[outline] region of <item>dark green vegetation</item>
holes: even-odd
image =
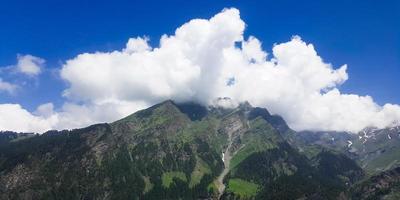
[[[370,184],[369,179],[359,182],[365,178],[364,171],[352,158],[358,157],[334,145],[326,145],[321,138],[299,135],[290,129],[281,117],[269,114],[266,109],[252,107],[246,102],[236,108],[230,109],[212,107],[206,108],[193,103],[177,104],[171,101],[167,101],[110,124],[98,124],[86,128],[67,131],[50,131],[41,135],[11,133],[0,135],[0,199],[230,199],[351,199],[357,199],[362,184]],[[399,189],[393,181],[393,189],[384,195],[395,198]],[[351,185],[355,185],[353,189],[349,190]]]
[[[400,167],[387,171],[383,172],[355,185],[352,189],[352,193],[353,199],[364,199],[373,200],[377,199],[392,200],[396,200],[400,199]]]
[[[30,137],[35,136],[35,134],[33,133],[18,133],[10,131],[1,131],[0,134],[0,145],[4,145],[10,142],[13,142]]]

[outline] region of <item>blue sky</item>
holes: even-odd
[[[65,61],[85,52],[108,51],[123,49],[129,37],[149,36],[151,46],[157,46],[161,35],[174,33],[175,29],[191,19],[198,18],[210,18],[224,8],[234,7],[240,10],[241,19],[246,23],[245,36],[253,35],[261,41],[263,49],[271,53],[272,44],[286,42],[294,35],[299,35],[306,42],[314,45],[318,53],[324,60],[336,67],[347,64],[350,78],[346,83],[340,86],[341,93],[354,93],[360,95],[371,95],[378,104],[391,103],[400,104],[399,82],[400,70],[400,3],[394,0],[380,1],[367,0],[351,1],[326,1],[322,2],[310,1],[177,1],[81,1],[60,1],[56,0],[34,1],[5,0],[0,2],[0,67],[4,68],[15,64],[18,55],[30,54],[47,60],[44,70],[39,77],[22,77],[2,72],[1,76],[4,81],[21,83],[25,86],[15,94],[0,93],[0,103],[18,103],[31,112],[39,105],[50,101],[58,108],[66,101],[61,95],[67,84],[59,77],[58,71]]]

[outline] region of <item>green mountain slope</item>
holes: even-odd
[[[281,117],[271,115],[264,109],[251,107],[248,103],[243,103],[239,107],[230,109],[215,107],[206,108],[193,103],[177,104],[171,101],[166,101],[110,124],[98,124],[86,128],[67,131],[50,131],[44,134],[22,138],[12,142],[8,140],[0,146],[0,199],[319,199],[334,199],[347,192],[346,188],[363,177],[363,171],[355,162],[343,154],[329,150],[319,150],[313,157],[308,157],[295,146],[295,141],[288,140],[287,134],[294,134]]]

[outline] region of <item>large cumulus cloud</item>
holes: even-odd
[[[177,101],[195,101],[205,105],[213,105],[218,97],[230,97],[233,102],[248,101],[255,106],[266,107],[272,112],[283,116],[294,130],[317,130],[358,131],[368,126],[383,127],[399,124],[400,109],[398,105],[387,104],[383,106],[377,105],[371,97],[352,94],[342,94],[337,87],[348,79],[347,66],[333,67],[319,56],[312,44],[308,44],[296,35],[290,41],[273,46],[271,55],[262,49],[260,41],[254,37],[244,38],[245,23],[241,20],[238,9],[226,9],[210,19],[194,19],[178,28],[172,36],[162,35],[159,47],[151,47],[146,37],[131,38],[124,49],[111,52],[83,53],[65,62],[60,71],[60,75],[69,84],[62,95],[67,99],[65,105],[56,113],[50,103],[43,106],[31,116],[40,122],[45,121],[46,128],[40,127],[36,129],[78,127],[97,122],[109,122],[120,118],[137,110],[166,99],[173,99]],[[6,127],[0,124],[1,130]]]

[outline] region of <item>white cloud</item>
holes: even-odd
[[[149,39],[148,37],[144,37],[144,38],[139,37],[137,38],[130,38],[127,43],[126,46],[126,47],[123,51],[127,53],[135,53],[147,51],[151,50],[151,48],[148,44]]]
[[[43,104],[37,107],[36,111],[35,112],[36,115],[45,117],[49,117],[53,115],[54,113],[54,105],[51,103],[47,103]]]
[[[143,101],[153,103],[169,98],[181,100],[189,100],[194,99],[204,103],[214,96],[211,92],[217,80],[223,58],[223,49],[233,45],[232,41],[241,41],[244,28],[244,22],[240,20],[239,13],[236,9],[231,9],[217,15],[209,20],[194,19],[177,29],[174,36],[168,36],[164,35],[161,39],[159,48],[151,49],[146,40],[141,38],[129,39],[127,46],[123,51],[119,51],[90,54],[82,54],[66,62],[61,71],[61,76],[70,83],[70,87],[63,94],[70,99],[81,100],[98,103],[118,100],[131,101]]]
[[[0,77],[0,92],[6,92],[10,94],[14,94],[15,92],[18,87],[17,85],[7,82],[3,81]]]
[[[45,63],[45,60],[41,58],[30,55],[17,55],[17,64],[8,66],[4,66],[0,68],[0,74],[2,75],[7,74],[6,77],[9,76],[12,78],[14,83],[12,83],[5,81],[4,82],[2,78],[0,78],[0,92],[6,92],[10,94],[15,94],[16,90],[20,88],[20,84],[14,82],[18,82],[18,76],[14,76],[19,73],[27,75],[31,77],[36,76],[41,73],[41,69],[42,69]],[[26,84],[26,82],[22,82],[22,84]]]
[[[0,130],[6,130],[26,132],[41,132],[45,130],[51,129],[54,119],[50,118],[46,118],[38,116],[33,115],[28,111],[24,109],[18,104],[0,104]]]
[[[243,38],[245,24],[240,18],[238,9],[227,9],[208,20],[194,19],[178,28],[173,36],[162,35],[159,47],[151,47],[148,43],[148,38],[130,38],[124,50],[109,52],[83,53],[65,62],[60,72],[61,76],[69,85],[62,95],[68,100],[58,112],[53,111],[53,105],[43,105],[38,108],[36,114],[31,116],[38,121],[48,122],[50,128],[69,128],[82,126],[97,122],[108,122],[116,120],[137,110],[167,99],[173,99],[177,101],[195,101],[207,105],[231,105],[235,102],[248,101],[255,106],[266,107],[272,112],[283,116],[292,128],[299,130],[316,130],[357,131],[368,126],[384,127],[399,123],[400,109],[398,105],[387,104],[383,106],[377,105],[371,97],[352,94],[342,94],[337,87],[348,79],[346,64],[336,69],[317,55],[314,45],[305,43],[297,35],[287,42],[275,45],[272,50],[271,59],[267,58],[268,53],[263,50],[260,42],[256,37]],[[225,102],[215,101],[220,97],[230,97],[233,101]],[[0,122],[0,130],[5,128]],[[36,127],[45,130],[46,126]],[[241,44],[240,49],[236,44]]]
[[[35,76],[40,74],[45,63],[45,60],[41,58],[30,55],[18,55],[17,58],[17,65],[15,66],[17,71],[18,72],[31,76]]]
[[[54,105],[51,103],[42,104],[32,113],[23,108],[18,104],[0,104],[0,130],[8,130],[22,132],[31,132],[42,133],[48,130],[56,129],[60,130],[78,128],[96,123],[110,122],[120,118],[122,116],[126,116],[137,110],[151,106],[142,102],[115,102],[113,103],[107,103],[99,105],[80,105],[72,103],[65,103],[58,112],[54,110]]]
[[[53,128],[58,129],[68,129],[90,125],[94,123],[98,123],[111,122],[126,116],[133,113],[131,111],[136,111],[151,106],[142,102],[125,102],[121,101],[119,102],[110,102],[98,104],[90,104],[80,105],[73,103],[65,103],[62,108],[61,111],[56,113],[57,119],[53,124]]]

